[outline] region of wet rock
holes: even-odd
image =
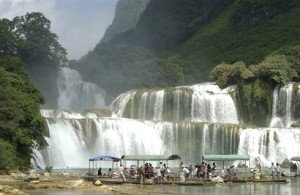
[[[224,183],[224,180],[220,177],[219,176],[214,178],[211,180],[211,181],[215,183]]]
[[[13,189],[12,187],[8,186],[1,186],[0,184],[0,195],[9,194],[25,195],[27,195],[27,193],[25,193],[17,189]]]
[[[76,188],[82,184],[83,184],[83,180],[78,180],[73,184],[72,188]]]
[[[93,184],[97,186],[99,186],[103,185],[101,181],[100,180],[96,180]]]

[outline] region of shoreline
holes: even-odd
[[[113,186],[107,185],[96,186],[90,182],[84,180],[84,178],[80,176],[74,176],[52,175],[46,176],[40,175],[35,179],[28,179],[28,175],[20,177],[16,177],[12,175],[0,175],[0,194],[2,193],[7,194],[5,193],[20,194],[28,194],[23,192],[25,190],[98,190],[104,192],[112,192],[119,193]]]

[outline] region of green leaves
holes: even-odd
[[[15,153],[14,148],[9,142],[5,141],[2,139],[0,139],[0,173],[3,171],[5,172],[10,170],[11,169],[15,167],[16,154]]]

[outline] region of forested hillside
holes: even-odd
[[[47,143],[44,137],[47,133],[44,119],[40,116],[40,105],[45,102],[44,98],[41,94],[31,82],[25,70],[25,67],[39,87],[46,91],[50,92],[56,88],[56,75],[58,67],[57,64],[62,64],[65,60],[65,51],[57,41],[57,36],[50,31],[50,21],[40,13],[29,13],[24,16],[16,17],[12,20],[4,19],[0,19],[0,152],[0,171],[7,171],[13,168],[26,168],[30,165],[30,161],[33,148],[41,148],[46,147]],[[49,82],[51,78],[54,82]]]
[[[137,25],[126,32],[117,35],[106,43],[100,42],[93,50],[76,62],[71,63],[72,67],[78,69],[86,80],[95,82],[114,96],[119,93],[133,88],[170,86],[180,85],[208,81],[210,72],[215,66],[223,61],[230,63],[238,61],[244,61],[246,66],[259,63],[268,55],[277,50],[290,46],[295,46],[300,44],[299,32],[300,26],[299,14],[300,10],[299,2],[295,0],[274,0],[270,1],[260,0],[228,0],[224,1],[218,0],[188,0],[151,0],[141,16]]]

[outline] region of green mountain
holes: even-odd
[[[300,10],[299,2],[294,0],[190,0],[151,0],[139,20],[137,25],[125,32],[116,35],[109,41],[99,43],[93,50],[76,62],[69,64],[79,70],[85,79],[96,83],[113,96],[132,88],[171,86],[208,81],[210,72],[215,66],[223,61],[230,63],[241,61],[245,62],[246,66],[259,63],[268,55],[277,50],[290,46],[300,45],[300,38],[299,34],[300,24],[299,16]]]
[[[150,0],[124,0],[122,1],[118,1],[117,5],[116,6],[116,13],[112,23],[107,29],[104,36],[101,41],[103,42],[107,42],[111,40],[115,35],[125,32],[132,28],[134,28],[137,24],[141,15],[145,9],[148,4]]]

